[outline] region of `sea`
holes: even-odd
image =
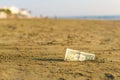
[[[78,19],[91,20],[120,20],[120,15],[118,16],[60,16],[56,18],[70,19]]]

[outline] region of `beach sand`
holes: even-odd
[[[9,20],[3,19],[5,20],[0,20],[0,80],[120,80],[120,21],[94,20],[76,20],[54,19],[7,19]],[[66,50],[66,48],[70,48],[76,50],[78,50],[84,52],[92,53],[96,55],[96,59],[93,61],[74,62],[70,62],[64,61],[65,54]]]

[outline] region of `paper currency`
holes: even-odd
[[[95,58],[95,54],[88,53],[84,52],[79,52],[81,51],[74,50],[67,48],[66,50],[65,59],[63,60],[70,61],[81,61],[90,60],[94,60]]]

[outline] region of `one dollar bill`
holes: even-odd
[[[80,61],[91,60],[95,60],[95,54],[88,53],[84,52],[79,52],[81,51],[74,50],[67,48],[66,50],[65,59],[63,60],[70,61]]]

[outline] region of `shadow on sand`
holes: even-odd
[[[58,59],[46,58],[33,58],[33,60],[46,61],[52,61],[61,62],[65,60],[63,59]]]

